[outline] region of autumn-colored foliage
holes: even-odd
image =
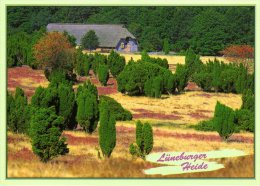
[[[71,53],[72,51],[72,47],[66,36],[65,37],[62,33],[56,32],[49,32],[44,35],[34,46],[34,55],[36,60],[38,64],[38,68],[42,68],[49,67],[54,68],[59,67],[65,65],[64,63],[70,62]]]
[[[250,59],[254,58],[254,48],[252,46],[248,45],[232,45],[226,48],[222,51],[220,53],[224,55],[229,61],[240,63],[241,62],[245,64],[246,65],[248,65],[248,63],[250,60]]]

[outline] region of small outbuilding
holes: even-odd
[[[54,31],[63,32],[65,31],[72,35],[76,38],[76,44],[80,47],[81,39],[87,32],[91,30],[95,31],[96,34],[99,40],[99,49],[102,51],[108,51],[114,49],[118,51],[125,52],[137,52],[138,50],[138,44],[134,35],[127,30],[128,29],[123,26],[125,25],[109,24],[78,24],[58,23],[51,23],[47,25],[47,31],[50,32]]]

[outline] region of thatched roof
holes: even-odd
[[[103,24],[67,24],[55,23],[51,23],[47,25],[47,31],[49,32],[53,31],[57,31],[61,32],[66,31],[70,34],[76,37],[76,41],[77,45],[80,45],[81,39],[85,33],[86,33],[91,30],[94,30],[96,34],[99,39],[100,47],[116,47],[116,46],[120,39],[128,37],[135,39],[135,38],[123,25]]]

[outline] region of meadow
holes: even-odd
[[[68,147],[70,151],[67,155],[58,157],[46,163],[42,163],[37,156],[33,154],[29,138],[24,135],[7,132],[8,146],[8,159],[7,176],[10,177],[118,177],[140,178],[145,177],[250,177],[254,177],[254,134],[247,132],[241,132],[232,135],[228,142],[223,142],[217,132],[203,132],[195,130],[187,126],[196,125],[200,121],[209,119],[213,117],[216,102],[218,101],[234,109],[240,108],[242,102],[240,94],[209,93],[203,92],[194,83],[189,83],[184,93],[173,95],[163,95],[160,99],[150,98],[142,96],[129,96],[118,93],[116,81],[111,76],[106,87],[100,85],[94,74],[90,71],[90,77],[78,77],[78,84],[74,85],[74,89],[88,79],[97,86],[99,95],[107,95],[113,98],[120,103],[133,114],[133,121],[120,121],[116,123],[117,138],[117,143],[112,155],[109,159],[100,159],[99,154],[98,134],[97,131],[90,135],[79,129],[72,131],[64,131],[63,134],[67,139]],[[149,121],[153,125],[154,139],[154,147],[152,152],[175,151],[195,151],[199,152],[212,150],[227,149],[237,149],[246,152],[247,156],[236,158],[223,158],[216,161],[223,163],[226,168],[215,171],[200,173],[160,176],[162,175],[145,175],[142,170],[159,166],[158,164],[150,163],[138,158],[133,158],[129,152],[129,145],[135,141],[135,120]],[[33,94],[37,86],[48,87],[48,82],[41,70],[33,70],[27,66],[8,68],[8,90],[14,93],[16,85],[23,88],[26,95],[30,98]],[[184,63],[184,57],[180,56],[169,56],[169,64]]]

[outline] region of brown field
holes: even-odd
[[[130,110],[134,117],[134,121],[124,122],[117,122],[117,144],[112,154],[112,157],[108,159],[98,159],[98,135],[96,131],[91,135],[79,130],[75,131],[64,131],[63,135],[67,138],[67,141],[70,151],[67,155],[58,157],[45,164],[41,162],[32,152],[29,138],[27,136],[8,132],[8,177],[131,177],[219,177],[254,177],[254,137],[253,133],[243,132],[233,135],[228,142],[223,142],[216,132],[200,132],[187,127],[189,125],[195,125],[200,121],[212,118],[216,102],[219,101],[235,109],[241,107],[241,95],[217,93],[207,93],[202,91],[192,83],[189,84],[185,93],[174,95],[165,95],[160,99],[156,99],[139,96],[140,97],[131,97],[117,92],[117,86],[116,81],[112,78],[109,79],[108,87],[104,87],[100,85],[93,73],[90,73],[90,77],[78,77],[79,83],[73,87],[75,88],[87,79],[97,85],[99,94],[106,94],[121,103],[123,107]],[[137,119],[148,121],[152,124],[154,133],[154,147],[152,152],[175,151],[195,151],[199,152],[211,150],[228,149],[236,149],[245,151],[248,155],[243,157],[235,158],[224,158],[217,160],[225,165],[226,168],[214,171],[201,173],[193,173],[163,176],[159,175],[145,175],[142,170],[160,165],[147,162],[141,159],[133,159],[128,150],[129,146],[135,139],[135,122]],[[24,89],[27,96],[31,97],[38,86],[47,86],[48,82],[45,78],[42,71],[36,71],[27,67],[8,68],[8,90],[13,92],[16,86],[20,86]]]

